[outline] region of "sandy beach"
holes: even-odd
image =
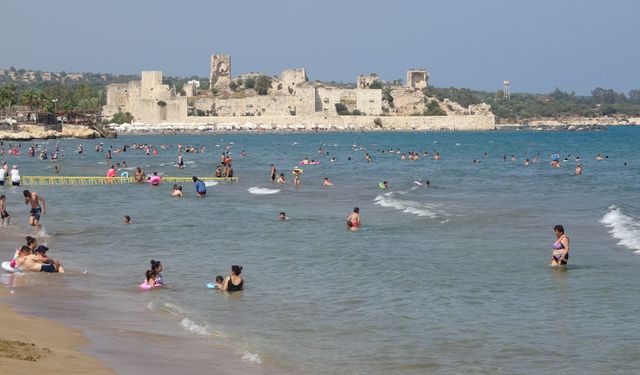
[[[114,372],[107,368],[99,360],[80,352],[80,348],[88,343],[82,332],[68,328],[59,323],[44,319],[36,318],[20,314],[4,303],[0,308],[0,369],[0,373],[45,374],[114,374]],[[0,292],[0,302],[5,303],[10,296],[6,289],[2,288]]]

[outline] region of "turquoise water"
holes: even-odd
[[[173,176],[211,176],[225,146],[230,146],[237,183],[210,186],[206,199],[195,198],[192,184],[184,184],[185,198],[170,198],[170,186],[40,186],[31,188],[47,198],[47,215],[42,219],[52,251],[73,273],[62,278],[51,275],[2,276],[22,296],[38,294],[40,302],[20,300],[25,310],[68,321],[87,330],[96,343],[89,349],[123,373],[131,373],[140,357],[130,355],[130,347],[140,348],[140,341],[157,343],[160,353],[158,371],[176,372],[176,360],[188,358],[193,373],[205,372],[212,361],[226,358],[228,368],[275,373],[416,373],[630,373],[640,368],[639,294],[640,208],[638,204],[640,175],[639,128],[622,127],[600,132],[357,133],[119,137],[104,143],[116,147],[137,142],[170,146],[156,157],[131,149],[112,160]],[[67,157],[61,162],[63,175],[105,175],[104,153],[94,152],[95,141],[61,140]],[[563,224],[571,241],[571,257],[566,271],[548,268],[554,224]],[[227,296],[204,286],[218,274],[227,275],[231,264],[243,265],[247,290]],[[0,232],[5,238],[29,232],[20,189],[3,188],[16,226]],[[163,261],[167,289],[143,293],[137,289],[151,258]],[[19,165],[22,175],[51,175],[53,162],[10,156],[7,163]],[[439,151],[443,159],[400,160],[400,155],[379,150]],[[186,170],[176,169],[177,144],[207,146],[204,154],[185,154]],[[305,167],[300,188],[293,187],[291,170],[305,155],[322,163]],[[344,221],[355,205],[360,208],[365,231],[347,232]],[[270,162],[288,177],[286,186],[274,185],[268,180]],[[558,169],[549,168],[549,155],[556,152],[569,159]],[[3,250],[7,259],[18,243],[4,241]],[[577,155],[585,169],[582,176],[573,175]],[[522,162],[539,154],[540,162],[525,167]],[[84,157],[72,152],[80,142],[86,147]],[[133,226],[120,223],[124,214],[132,216]],[[336,186],[322,187],[322,177],[329,177]],[[291,219],[282,223],[276,218],[284,210]],[[390,181],[388,191],[377,188],[382,180]],[[418,186],[414,180],[430,180],[430,187]],[[372,164],[363,160],[366,151],[373,156]],[[152,349],[138,355],[158,356]],[[108,343],[124,343],[118,351]],[[601,152],[606,160],[594,159]]]

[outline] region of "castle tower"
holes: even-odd
[[[504,80],[503,83],[503,98],[506,99],[510,99],[510,81],[508,80]]]
[[[424,69],[408,69],[406,76],[406,87],[410,89],[425,89],[428,85],[428,81],[429,77],[428,72]]]
[[[228,89],[229,85],[231,81],[231,60],[229,55],[212,55],[211,58],[210,81],[210,87],[223,90]]]

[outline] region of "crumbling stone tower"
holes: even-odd
[[[211,58],[210,83],[210,87],[222,90],[228,89],[229,85],[231,81],[231,60],[229,55],[212,55]]]
[[[428,85],[428,81],[429,75],[425,69],[408,69],[406,77],[406,87],[412,89],[425,89]]]

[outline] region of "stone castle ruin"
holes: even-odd
[[[357,77],[355,89],[309,80],[306,69],[302,68],[284,70],[279,76],[266,77],[259,73],[246,73],[233,78],[231,74],[231,59],[229,55],[212,55],[209,74],[210,88],[202,91],[194,81],[186,83],[182,88],[183,95],[176,94],[176,89],[162,83],[162,73],[158,71],[143,71],[140,81],[109,85],[107,89],[107,103],[103,109],[103,116],[110,117],[119,112],[130,112],[136,122],[152,124],[167,123],[217,123],[224,119],[235,118],[239,121],[265,121],[290,123],[295,122],[372,122],[371,116],[383,116],[384,120],[377,119],[376,123],[407,124],[434,123],[435,119],[428,119],[423,114],[427,103],[437,99],[425,97],[421,90],[427,87],[429,75],[425,69],[408,69],[405,86],[381,80],[376,74],[362,75]],[[481,127],[493,127],[495,120],[488,107],[476,106],[473,110],[460,107],[456,102],[437,102],[441,109],[449,115],[460,116],[471,114],[483,116]],[[454,118],[444,119],[439,115],[441,124],[455,122]],[[377,80],[384,89],[385,96],[382,89],[370,87]],[[261,93],[256,89],[255,82],[262,80]],[[408,116],[417,117],[410,119],[402,119]]]
[[[427,88],[429,75],[425,69],[408,69],[406,77],[406,87],[412,89],[417,89],[421,90]]]
[[[211,55],[210,76],[209,78],[210,82],[210,87],[215,88],[219,90],[227,90],[231,81],[231,59],[229,55]]]

